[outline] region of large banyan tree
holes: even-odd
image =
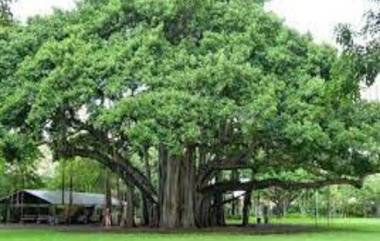
[[[332,184],[348,184],[360,187],[365,177],[380,171],[380,104],[366,102],[360,98],[360,80],[364,73],[355,66],[357,55],[339,52],[330,46],[315,44],[310,36],[301,34],[287,27],[273,14],[264,11],[263,1],[241,0],[86,0],[80,2],[75,10],[68,12],[56,11],[52,16],[32,18],[27,24],[17,24],[0,28],[0,119],[3,130],[32,139],[36,146],[44,144],[49,146],[57,158],[77,156],[94,159],[116,173],[129,185],[138,189],[145,200],[145,219],[152,225],[163,227],[204,227],[223,224],[224,194],[239,190],[247,193],[270,187],[289,189],[316,188]],[[248,181],[236,176],[236,169],[250,173]]]

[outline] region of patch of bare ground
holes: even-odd
[[[312,225],[289,225],[283,224],[251,225],[245,227],[232,225],[221,227],[217,227],[198,229],[169,229],[149,228],[143,227],[129,228],[115,227],[107,228],[97,225],[62,225],[54,226],[44,225],[26,224],[22,225],[18,224],[10,224],[8,225],[0,225],[0,230],[5,229],[10,230],[14,229],[49,230],[61,232],[84,233],[92,233],[96,232],[107,233],[126,234],[130,233],[134,234],[138,233],[179,234],[193,234],[212,233],[235,234],[258,235],[281,234],[293,234],[320,231],[322,229]]]

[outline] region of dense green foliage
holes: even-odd
[[[1,172],[0,181],[0,195],[8,194],[9,192],[21,189],[36,187],[40,186],[42,182],[40,178],[35,171],[39,152],[36,146],[25,136],[13,132],[7,133],[8,132],[0,128],[0,174]]]
[[[77,192],[104,193],[105,191],[105,187],[106,177],[104,169],[97,163],[93,161],[89,160],[84,160],[80,158],[77,158],[73,160],[65,160],[58,163],[57,164],[54,169],[54,173],[51,177],[46,179],[46,188],[53,190],[61,190],[63,185],[66,191],[72,189]]]
[[[366,180],[362,189],[357,189],[347,185],[339,186],[331,186],[316,190],[291,191],[278,189],[268,189],[262,193],[262,197],[267,200],[276,205],[274,209],[273,215],[281,217],[297,216],[308,217],[314,217],[317,209],[318,216],[324,218],[330,217],[331,218],[362,217],[380,217],[380,176],[372,176]]]
[[[341,24],[336,27],[337,35],[337,41],[342,45],[344,53],[349,57],[352,64],[352,68],[356,70],[360,74],[362,79],[367,85],[371,85],[377,79],[380,66],[380,1],[376,0],[370,0],[374,3],[373,9],[370,9],[365,15],[365,24],[362,29],[358,30],[353,29],[353,27],[347,24]]]
[[[9,25],[12,21],[12,13],[10,9],[10,4],[14,1],[12,0],[0,0],[0,28],[5,25]]]

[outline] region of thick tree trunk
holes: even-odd
[[[213,220],[212,223],[213,226],[225,226],[225,220],[224,209],[223,198],[223,194],[221,193],[218,193],[214,194],[214,207],[213,211],[211,215],[213,216],[212,219]]]
[[[194,173],[193,150],[192,148],[188,148],[184,157],[175,157],[169,155],[165,147],[161,145],[160,150],[160,228],[174,228],[181,227],[188,228],[195,227],[194,202]]]
[[[285,199],[284,201],[283,199],[282,207],[283,205],[282,210],[282,217],[286,217],[287,216],[287,212],[289,204],[289,202]]]
[[[165,147],[161,146],[160,161],[160,179],[161,183],[160,190],[160,210],[161,208],[160,216],[160,228],[174,228],[179,226],[179,206],[178,208],[179,201],[179,197],[178,193],[179,187],[178,188],[179,175],[180,163],[176,160],[171,157],[169,157],[168,152]]]
[[[164,186],[166,182],[166,173],[165,169],[167,164],[168,154],[166,147],[162,144],[160,144],[159,147],[159,163],[158,167],[159,181],[158,206],[159,212],[159,226],[163,225],[163,216],[164,209],[163,211],[164,193]]]
[[[182,202],[181,203],[182,207],[181,208],[181,226],[185,228],[191,228],[195,227],[194,199],[195,193],[195,179],[194,172],[195,174],[194,149],[189,147],[186,152],[185,158],[183,160],[181,164],[180,177],[180,182],[181,184],[180,189]]]
[[[152,228],[157,227],[158,227],[158,206],[154,204],[147,198],[142,193],[143,208],[142,213],[143,211],[144,226],[148,226]]]
[[[179,178],[180,168],[180,162],[175,159],[169,159],[167,163],[166,170],[166,181],[164,184],[162,192],[163,192],[162,213],[162,218],[161,227],[171,228],[180,227],[180,213],[179,215],[180,207],[180,194],[179,196],[180,188],[180,182]]]
[[[196,226],[200,228],[205,228],[211,226],[211,207],[212,205],[211,198],[202,194],[198,193],[196,193],[195,205],[196,215]]]
[[[106,202],[106,208],[111,209],[112,207],[111,193],[110,178],[110,174],[109,170],[105,170],[105,186]]]
[[[145,170],[145,174],[148,181],[149,182],[151,183],[151,168],[149,160],[150,158],[149,151],[149,147],[144,147],[143,153],[143,157]]]
[[[125,227],[128,228],[132,228],[136,226],[134,217],[135,217],[134,194],[134,187],[130,187],[129,185],[126,195],[127,209],[125,224]]]
[[[250,209],[252,204],[251,201],[251,196],[252,192],[250,191],[246,193],[244,197],[243,215],[243,219],[242,224],[243,226],[247,226],[249,225]]]
[[[150,224],[150,208],[147,200],[145,196],[144,195],[144,194],[141,195],[142,199],[142,212],[143,220],[144,220],[143,222],[144,226],[149,226]]]
[[[200,228],[205,228],[211,226],[212,208],[212,195],[206,194],[204,194],[200,192],[195,191],[194,193],[195,201],[194,200],[195,218],[196,226]],[[198,165],[196,181],[196,185],[198,185],[194,188],[197,190],[206,183],[207,183],[207,179],[202,179],[203,177],[203,169],[202,169],[206,164],[206,155],[205,151],[201,148],[199,148],[198,151],[199,157],[198,161]]]
[[[238,202],[239,204],[239,199],[232,201],[231,206],[231,215],[234,216],[239,215],[238,209],[237,211],[239,205]],[[238,182],[239,180],[239,174],[238,170],[232,170],[231,175],[231,181],[235,181]]]
[[[154,206],[153,202],[147,198],[147,197],[143,192],[141,193],[142,197],[142,211],[144,223],[144,226],[155,227],[158,225],[157,222],[157,211],[156,213],[154,209],[158,206]],[[142,158],[144,161],[145,174],[147,179],[149,183],[152,183],[151,176],[151,167],[149,161],[149,147],[144,147],[142,155]]]
[[[211,215],[212,215],[211,219],[212,221],[211,222],[212,226],[225,226],[224,203],[223,205],[223,193],[221,192],[217,192],[215,193],[214,194],[214,200],[213,209]],[[216,174],[215,181],[218,182],[219,182],[221,178],[220,173]]]

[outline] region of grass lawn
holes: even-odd
[[[329,227],[326,226],[326,221],[321,219],[320,223],[323,227],[321,231],[317,232],[298,234],[276,235],[253,235],[234,233],[209,233],[187,234],[169,234],[147,233],[119,234],[103,233],[78,233],[62,232],[50,230],[14,229],[0,229],[0,241],[91,241],[163,241],[168,240],[191,241],[244,241],[248,240],[253,241],[380,241],[380,220],[372,219],[341,219],[337,220],[332,220]],[[313,220],[295,219],[288,219],[286,220],[276,221],[296,224],[301,223],[313,223]]]

